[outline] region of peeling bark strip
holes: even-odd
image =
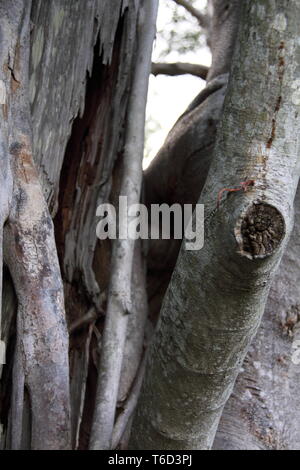
[[[124,350],[128,320],[128,316],[131,312],[131,284],[134,249],[134,241],[129,239],[115,241],[113,249],[111,275],[108,297],[108,301],[99,368],[96,402],[90,444],[92,450],[110,449],[112,442],[112,437]],[[155,37],[158,0],[141,0],[139,7],[137,51],[137,58],[131,95],[129,105],[122,180],[120,194],[128,198],[128,205],[139,203],[142,181],[142,164],[144,144],[144,129],[148,82],[151,69],[151,59],[153,43]]]
[[[54,237],[53,224],[47,207],[33,162],[32,149],[31,118],[29,102],[29,54],[30,16],[31,2],[27,0],[18,0],[13,2],[3,0],[0,4],[1,63],[1,79],[5,83],[7,100],[6,121],[1,120],[1,146],[4,150],[1,158],[12,173],[13,187],[9,209],[6,213],[6,222],[4,232],[4,256],[12,277],[18,300],[17,339],[13,377],[13,387],[11,437],[11,447],[19,450],[22,446],[25,391],[30,403],[31,441],[29,445],[33,449],[68,449],[70,444],[69,377],[68,356],[68,334],[65,320],[63,290]],[[4,208],[1,199],[1,214]]]
[[[243,14],[233,64],[232,73],[214,157],[200,202],[206,206],[205,247],[199,252],[188,252],[182,247],[163,306],[156,336],[149,353],[148,367],[133,427],[130,448],[135,449],[205,449],[211,448],[223,408],[230,395],[249,345],[257,330],[265,305],[270,285],[283,253],[293,222],[293,202],[299,178],[299,163],[300,102],[296,85],[298,78],[298,23],[300,8],[298,0],[281,0],[276,3],[270,0],[246,0],[243,7]],[[274,231],[278,244],[271,247],[266,242],[265,253],[252,257],[241,256],[233,231],[247,213],[246,224],[251,226],[249,215],[256,226],[260,217],[256,210],[274,207],[276,227],[271,226],[275,221],[263,218],[263,228]],[[253,178],[256,185],[246,192],[230,193],[218,211],[215,207],[215,201],[220,187],[235,187],[247,178]],[[283,40],[285,44],[286,63],[281,85],[277,75],[278,47]],[[274,110],[280,93],[281,101],[277,116],[276,134],[271,148],[267,146]],[[264,55],[262,61],[257,60],[257,53]]]

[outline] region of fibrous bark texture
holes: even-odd
[[[118,195],[128,114],[128,105],[137,53],[137,25],[141,1],[113,0],[108,2],[97,0],[52,0],[48,2],[33,0],[32,5],[28,2],[1,2],[9,4],[9,19],[15,28],[12,44],[17,44],[23,30],[31,44],[21,62],[30,69],[19,74],[13,46],[6,55],[5,47],[1,48],[9,82],[6,91],[9,97],[15,89],[30,107],[21,107],[14,97],[15,110],[22,113],[22,121],[28,128],[19,130],[20,120],[10,119],[9,126],[1,122],[1,132],[15,128],[11,159],[16,173],[30,178],[30,193],[25,201],[24,196],[28,181],[16,180],[15,191],[17,197],[13,201],[11,168],[5,162],[7,140],[1,138],[2,150],[1,177],[5,183],[1,205],[1,222],[6,220],[12,207],[11,218],[6,228],[7,242],[5,250],[19,304],[17,330],[27,338],[40,334],[36,344],[44,346],[44,356],[39,358],[52,374],[60,375],[56,344],[61,344],[60,364],[64,367],[64,389],[69,400],[67,360],[68,336],[63,318],[62,285],[53,237],[52,223],[43,196],[47,202],[55,224],[55,232],[65,294],[67,321],[73,327],[70,340],[71,414],[72,447],[87,448],[95,396],[95,383],[110,269],[111,247],[109,241],[96,242],[96,209],[99,203],[115,199]],[[23,431],[13,432],[15,444],[10,439],[12,426],[19,430],[16,420],[21,420],[22,394],[22,380],[14,390],[14,407],[9,399],[12,370],[12,354],[15,346],[15,357],[19,358],[22,344],[15,336],[15,295],[9,275],[5,270],[5,290],[3,300],[3,338],[8,350],[8,363],[3,370],[1,396],[1,422],[4,428],[0,446],[30,448],[69,448],[69,406],[67,401],[59,419],[55,418],[55,406],[45,419],[45,427],[38,435],[33,420],[40,418],[41,423],[51,404],[44,408],[41,387],[48,385],[43,370],[36,372],[35,361],[31,361],[30,382],[39,381],[40,386],[25,388],[24,401]],[[124,369],[131,369],[126,380],[122,379],[122,392],[119,399],[125,403],[141,361],[146,308],[137,310],[136,303],[144,288],[144,279],[141,275],[132,296],[133,309],[142,316],[129,321],[132,327],[140,325],[126,340]],[[19,282],[27,266],[12,264],[26,255],[20,249],[32,250],[35,257],[30,259],[32,276]],[[23,364],[15,360],[13,376],[22,378]],[[62,389],[60,382],[53,379],[54,400]],[[29,410],[33,407],[30,397],[32,388],[36,389],[34,417]],[[54,419],[62,425],[54,440],[55,426],[50,425]],[[140,256],[140,267],[134,267],[133,279],[145,263]],[[39,323],[30,319],[30,315],[38,317],[40,310],[44,312]],[[35,286],[33,297],[23,294]],[[4,116],[11,109],[2,102]],[[26,216],[32,204],[33,210],[31,219]],[[49,312],[52,307],[57,325]],[[132,337],[137,346],[133,354]],[[3,23],[7,29],[6,15],[3,15]],[[91,320],[83,321],[89,311]],[[3,102],[4,93],[2,86],[0,96]],[[43,222],[37,228],[37,218]],[[14,235],[20,230],[20,240]],[[49,353],[47,342],[53,345]],[[30,351],[35,359],[36,349]],[[23,160],[25,170],[19,166]],[[26,324],[19,321],[24,316]],[[37,179],[41,182],[42,193]]]
[[[297,85],[297,60],[287,60],[297,57],[297,2],[285,1],[277,2],[257,0],[244,2],[242,18],[233,63],[231,77],[213,160],[200,202],[205,204],[205,246],[200,252],[188,252],[183,245],[164,301],[156,335],[150,350],[146,377],[133,427],[131,448],[148,449],[206,449],[211,448],[223,408],[232,391],[234,383],[246,353],[259,325],[272,279],[283,254],[293,223],[293,203],[299,176],[299,104]],[[240,191],[225,192],[218,208],[218,195],[223,188],[235,188],[240,185]],[[257,61],[257,49],[267,54],[262,61]],[[219,70],[217,65],[210,70],[212,75]]]
[[[26,438],[33,449],[68,449],[70,444],[70,414],[68,348],[68,337],[64,312],[64,303],[63,290],[55,244],[53,225],[33,162],[31,118],[29,101],[30,1],[19,0],[12,5],[7,1],[1,2],[1,85],[4,92],[2,107],[2,125],[3,139],[1,143],[3,150],[4,169],[10,169],[7,179],[6,186],[10,200],[3,236],[4,257],[11,274],[18,302],[16,345],[12,378],[11,423],[10,445],[14,449],[20,449],[24,441],[25,415],[24,411],[25,403],[30,404],[30,424],[26,429],[27,434]],[[11,177],[13,181],[13,187],[10,186]]]

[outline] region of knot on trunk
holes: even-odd
[[[279,210],[269,204],[260,202],[257,202],[252,204],[245,214],[242,217],[241,224],[239,221],[239,227],[237,227],[236,234],[240,250],[240,254],[251,259],[260,258],[264,258],[272,254],[280,244],[285,235],[285,223],[282,215]]]

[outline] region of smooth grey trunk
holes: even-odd
[[[299,391],[300,381],[299,350],[300,328],[300,263],[299,259],[300,247],[300,187],[298,186],[295,202],[295,222],[292,234],[271,288],[263,318],[257,334],[246,357],[232,394],[224,409],[214,444],[214,449],[251,450],[300,450],[300,402]]]
[[[299,97],[297,81],[299,63],[297,54],[299,6],[296,1],[283,0],[279,2],[258,0],[243,2],[243,13],[233,62],[232,73],[213,160],[200,202],[205,204],[205,247],[199,252],[188,252],[183,244],[164,302],[155,338],[150,350],[146,375],[132,431],[130,449],[207,449],[211,448],[223,408],[230,395],[245,355],[260,323],[271,283],[284,251],[293,223],[293,202],[299,177]],[[236,192],[221,192],[224,188],[241,188]],[[217,209],[218,194],[221,205]]]

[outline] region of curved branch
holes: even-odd
[[[209,18],[208,16],[203,14],[197,9],[190,4],[189,1],[185,0],[173,0],[175,3],[183,7],[193,16],[197,19],[200,26],[204,28],[208,28],[210,23]]]
[[[152,63],[152,68],[151,73],[155,76],[162,74],[172,76],[176,76],[180,75],[189,74],[199,77],[205,80],[208,73],[209,68],[206,66],[197,64],[185,63],[178,62],[176,63]]]

